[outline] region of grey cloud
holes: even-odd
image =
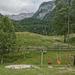
[[[41,3],[45,1],[51,1],[49,0],[0,0],[0,13],[5,14],[18,14],[24,12],[22,13],[27,12],[35,12],[38,8]]]

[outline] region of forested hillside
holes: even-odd
[[[75,0],[56,0],[55,4],[56,4],[56,6],[52,14],[53,14],[52,17],[50,16],[47,17],[49,21],[49,17],[51,18],[51,24],[52,24],[55,33],[60,35],[60,34],[68,34],[68,30],[69,30],[69,35],[70,33],[74,33],[75,32],[75,21],[74,20],[75,20]],[[61,6],[61,7],[60,7]],[[54,13],[54,14],[53,13]],[[60,30],[60,31],[59,31]]]
[[[69,33],[74,33],[75,31],[75,20],[74,22],[75,18],[75,0],[71,0],[69,3],[69,0],[56,0],[55,3],[55,7],[52,11],[48,11],[51,13],[46,14],[42,20],[33,18],[34,17],[26,19],[16,22],[17,23],[16,26],[16,31],[23,31],[21,32],[26,31],[33,32],[41,34],[52,35],[61,35],[68,34],[68,22],[69,24]],[[39,13],[40,15],[40,12]]]
[[[24,32],[25,31],[32,32],[40,34],[50,35],[51,29],[51,28],[50,24],[46,21],[38,19],[30,18],[26,19],[25,19],[21,21],[17,21],[16,24],[16,31],[19,31]]]

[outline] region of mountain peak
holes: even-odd
[[[53,9],[54,5],[54,1],[47,1],[49,2],[44,2],[42,3],[37,11],[33,16],[35,18],[39,19],[43,19],[44,18],[46,14],[50,13]]]

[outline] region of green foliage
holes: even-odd
[[[75,46],[75,37],[73,37],[69,39],[69,42],[73,45]]]
[[[21,21],[16,22],[16,31],[21,31],[22,32],[27,31],[28,32],[32,32],[45,35],[50,35],[51,29],[50,24],[46,21],[32,18],[27,18],[29,19],[25,19]]]
[[[54,20],[52,22],[55,34],[64,34],[67,30],[67,26],[66,25],[68,24],[65,23],[67,18],[67,6],[66,8],[67,5],[63,2],[65,1],[59,0],[60,1],[56,0],[56,4],[55,13],[52,20]],[[66,29],[65,30],[65,28],[66,28]]]
[[[75,16],[74,18],[75,12],[74,14],[75,9],[74,4],[74,0],[69,0],[71,1],[67,0],[56,0],[56,8],[54,9],[55,11],[55,13],[52,19],[52,23],[55,33],[55,34],[59,34],[60,35],[61,34],[66,35],[64,34],[68,34],[68,20],[69,22],[69,26],[70,30],[69,28],[69,33],[73,33],[75,29],[74,30],[75,26],[74,28],[75,24],[75,22],[74,24],[75,20],[74,22]]]
[[[9,17],[2,17],[4,16],[0,17],[0,55],[2,56],[7,53],[8,53],[13,50],[14,50],[15,44],[15,38],[16,40],[15,32],[13,24],[10,19],[7,18]]]

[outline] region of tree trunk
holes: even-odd
[[[74,57],[74,61],[73,65],[75,66],[75,55]]]
[[[67,41],[67,35],[65,33],[64,38],[64,43],[68,42]]]
[[[3,64],[4,63],[3,58],[3,54],[1,57],[1,64]]]

